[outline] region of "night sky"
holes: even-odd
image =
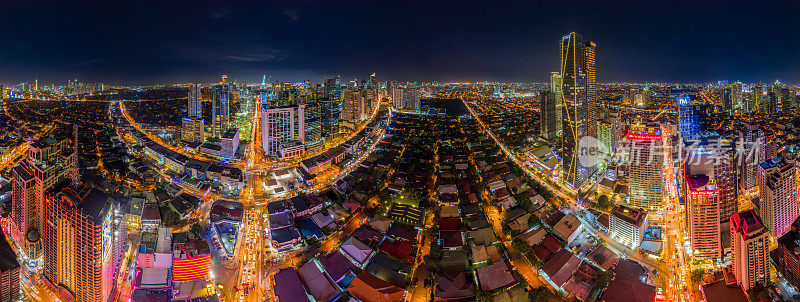
[[[589,3],[561,1],[458,1],[448,2],[420,1],[274,1],[244,2],[228,1],[158,2],[136,1],[0,1],[0,83],[65,81],[72,78],[118,84],[143,84],[217,80],[222,73],[240,81],[261,82],[261,74],[271,74],[274,81],[320,81],[323,75],[341,75],[344,79],[363,78],[376,71],[379,80],[424,81],[466,81],[489,80],[530,82],[547,80],[550,71],[558,70],[558,40],[572,30],[597,43],[597,66],[599,82],[634,81],[706,81],[729,80],[800,83],[800,1],[758,2],[721,1],[697,3],[686,1],[597,1]]]

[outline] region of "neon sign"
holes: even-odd
[[[634,132],[628,132],[627,134],[627,138],[630,139],[637,139],[650,140],[659,139],[662,137],[661,136],[657,134],[653,134]]]
[[[707,190],[703,191],[691,191],[690,194],[694,196],[714,196],[719,195],[720,191],[718,190]]]

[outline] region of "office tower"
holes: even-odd
[[[32,143],[25,158],[16,166],[12,170],[12,192],[11,235],[23,248],[29,259],[37,259],[41,252],[41,243],[40,238],[43,230],[42,219],[44,212],[45,193],[54,185],[62,180],[67,179],[76,184],[79,180],[77,154],[67,135],[59,136],[52,135],[48,137]]]
[[[615,205],[609,215],[609,235],[618,242],[635,249],[641,244],[642,237],[647,229],[649,224],[647,214],[643,209],[632,208],[621,205]]]
[[[324,138],[336,136],[340,131],[340,120],[342,111],[341,92],[341,82],[339,76],[331,79],[325,77],[323,91],[325,98],[321,101],[322,125],[322,135]]]
[[[689,235],[694,257],[707,258],[716,258],[720,257],[722,249],[720,226],[721,217],[720,204],[721,195],[719,190],[716,186],[715,180],[707,175],[703,174],[686,175],[684,188],[685,188],[686,209],[688,216],[687,222],[689,229]]]
[[[558,130],[556,125],[561,123],[561,121],[557,115],[558,109],[556,95],[553,91],[541,91],[540,94],[540,136],[549,141],[558,138]]]
[[[737,158],[737,165],[740,169],[739,174],[739,181],[740,191],[744,193],[746,197],[754,196],[758,191],[758,164],[766,161],[764,146],[765,146],[765,134],[762,128],[759,124],[744,123],[742,127],[739,131],[739,140],[737,148],[741,150],[739,158]]]
[[[798,209],[797,204],[798,200],[797,187],[796,168],[794,164],[781,157],[777,157],[758,164],[759,202],[758,207],[760,216],[764,224],[773,235],[777,237],[788,231],[792,222],[798,217]]]
[[[562,78],[560,72],[551,72],[550,83],[550,91],[555,94],[556,112],[556,134],[559,138],[563,133],[563,124],[562,119],[563,103],[562,82]]]
[[[733,110],[734,106],[732,98],[732,87],[728,87],[721,90],[722,98],[722,107],[726,113],[730,114]]]
[[[751,92],[752,104],[751,108],[747,108],[751,111],[758,112],[762,110],[763,102],[764,104],[764,93],[763,86],[761,85],[756,85],[752,90]]]
[[[629,202],[632,206],[645,209],[649,211],[657,211],[661,209],[662,205],[662,197],[664,160],[665,160],[660,126],[656,124],[642,125],[644,124],[632,124],[627,133],[626,138],[629,142],[629,171],[628,175],[629,185]]]
[[[740,82],[736,82],[730,85],[731,92],[731,99],[734,107],[735,106],[739,106],[742,104],[743,98],[743,94],[742,83]]]
[[[212,92],[212,135],[216,138],[220,138],[226,132],[230,125],[229,123],[230,115],[230,88],[227,82],[227,78],[223,77],[223,83],[215,85]]]
[[[766,285],[770,281],[769,254],[769,232],[761,220],[756,211],[751,209],[733,215],[730,220],[730,232],[732,252],[732,259],[731,264],[737,283],[741,286],[744,291],[748,291],[757,284]]]
[[[190,117],[183,117],[181,127],[181,139],[186,142],[204,142],[204,120],[200,118]]]
[[[54,187],[45,200],[45,213],[43,221],[43,243],[44,258],[43,275],[52,283],[69,290],[75,301],[107,301],[112,291],[115,277],[113,264],[114,254],[121,252],[115,249],[115,240],[121,240],[114,230],[112,206],[114,202],[109,195],[89,185],[82,185],[76,188],[69,187],[67,183],[62,181]]]
[[[690,189],[688,179],[693,176],[707,178],[706,184],[695,183],[696,187],[701,188],[705,191],[716,192],[719,213],[718,218],[722,221],[727,221],[730,216],[738,212],[738,186],[736,178],[736,147],[733,141],[721,136],[715,132],[703,132],[695,136],[695,140],[684,141],[682,159],[684,166],[683,174],[686,178],[687,184],[685,188]],[[698,211],[702,211],[708,201],[704,199],[697,199],[699,207]],[[709,193],[698,195],[706,198]],[[685,194],[687,199],[693,196],[690,194]]]
[[[684,140],[689,139],[705,130],[706,124],[705,106],[698,104],[693,104],[687,95],[678,99],[679,125],[681,136]]]
[[[795,287],[800,287],[800,219],[796,219],[793,223],[790,231],[786,232],[784,235],[777,239],[778,247],[778,259],[776,266],[786,279],[790,283]]]
[[[20,296],[20,265],[17,259],[17,255],[7,240],[2,230],[0,230],[0,302],[15,302],[19,300]]]
[[[356,127],[364,118],[363,114],[364,112],[365,102],[364,95],[358,89],[347,88],[341,90],[343,109],[340,124],[341,122],[342,127],[354,132]]]
[[[286,148],[288,142],[293,141],[305,142],[305,103],[297,106],[290,106],[275,108],[266,108],[262,109],[262,147],[266,155],[275,155],[282,146]]]
[[[322,135],[322,115],[320,103],[316,101],[306,102],[304,111],[305,115],[304,117],[305,141],[306,149],[310,152],[316,151],[324,146],[324,141]]]
[[[779,92],[782,105],[784,112],[788,112],[790,108],[796,107],[795,106],[795,97],[790,93],[790,89],[788,88],[781,88]]]
[[[595,44],[589,41],[584,42],[581,36],[573,32],[563,37],[560,43],[560,59],[562,84],[563,108],[562,144],[563,148],[564,180],[575,188],[580,187],[597,169],[596,165],[589,167],[583,167],[578,159],[579,143],[584,136],[596,136],[596,118],[595,114],[596,96]]]

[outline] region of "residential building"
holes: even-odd
[[[714,179],[704,174],[698,174],[694,175],[687,175],[684,186],[686,190],[685,198],[688,217],[689,234],[693,257],[708,258],[718,258],[721,256],[722,246],[720,228],[720,206],[721,192],[717,187]]]
[[[770,281],[769,244],[769,231],[763,223],[756,211],[751,209],[746,211],[735,214],[730,219],[732,255],[731,265],[737,282],[746,292],[758,284],[766,286]]]
[[[20,298],[20,264],[17,259],[17,255],[14,250],[6,239],[5,235],[0,229],[0,302],[17,302]]]
[[[643,208],[649,211],[657,211],[661,209],[663,204],[662,194],[664,177],[663,176],[664,162],[665,158],[662,146],[662,139],[661,130],[659,126],[655,124],[633,124],[627,132],[626,138],[630,143],[630,151],[628,179],[629,183],[629,204],[635,207]]]
[[[789,230],[793,221],[798,217],[798,209],[797,205],[798,201],[797,189],[796,166],[791,162],[782,157],[778,157],[766,161],[758,165],[758,172],[759,196],[758,203],[759,215],[767,229],[776,237],[780,236]]]

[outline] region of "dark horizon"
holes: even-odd
[[[288,3],[282,1],[250,2],[149,2],[123,3],[41,1],[37,2],[0,2],[0,35],[4,40],[0,53],[0,83],[64,83],[69,79],[125,85],[142,85],[197,81],[210,83],[226,73],[230,79],[258,83],[264,73],[272,75],[272,81],[320,81],[324,75],[341,75],[343,80],[362,79],[374,72],[380,80],[419,81],[466,81],[546,82],[550,71],[558,71],[558,40],[572,30],[597,43],[598,82],[713,82],[721,80],[770,83],[776,80],[791,84],[800,83],[800,19],[800,2],[780,1],[749,3],[745,1],[644,3],[636,1],[562,2],[556,3],[499,1],[489,5],[480,1],[437,2],[336,2],[307,0]]]

